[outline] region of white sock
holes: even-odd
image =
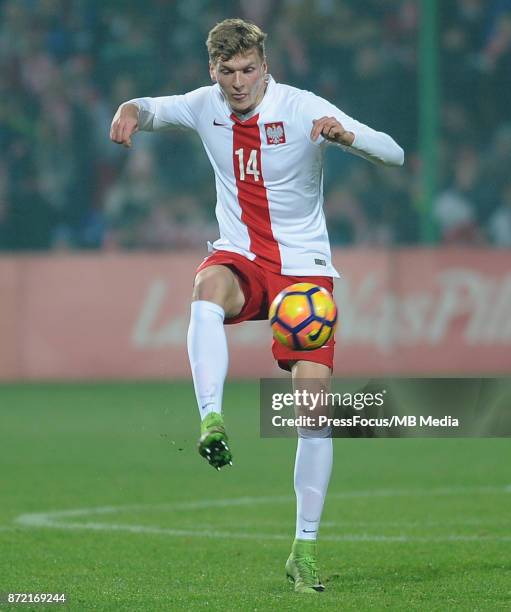
[[[212,302],[201,300],[192,302],[191,315],[187,339],[188,351],[196,397],[202,420],[211,412],[221,413],[223,388],[228,366],[228,354],[226,337],[223,324],[225,313],[222,307]]]
[[[316,540],[323,507],[331,472],[333,456],[333,446],[329,428],[318,431],[299,429],[299,433],[294,474],[294,484],[297,502],[296,537],[303,540]]]

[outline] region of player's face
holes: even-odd
[[[227,100],[233,111],[242,114],[249,112],[255,108],[263,98],[266,86],[266,79],[267,67],[266,62],[262,60],[257,50],[253,49],[247,53],[238,55],[226,61],[219,60],[215,65],[210,64],[210,70],[211,78],[219,84]]]

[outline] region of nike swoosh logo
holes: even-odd
[[[319,338],[320,335],[323,330],[324,324],[322,324],[320,328],[317,332],[310,333],[309,338],[310,336],[310,340],[314,342],[315,341]]]
[[[224,126],[227,124],[219,123],[217,122],[215,118],[213,121],[213,125],[216,126]]]
[[[305,533],[315,533],[318,531],[316,530],[310,530],[302,529],[302,532]]]

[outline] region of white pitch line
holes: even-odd
[[[124,512],[143,510],[190,510],[217,507],[248,506],[259,504],[291,503],[292,498],[288,496],[268,496],[266,497],[244,497],[228,499],[206,500],[160,504],[141,504],[121,506],[108,506],[22,514],[15,519],[15,524],[26,527],[79,530],[116,531],[184,537],[287,540],[290,536],[282,534],[268,534],[210,530],[167,529],[155,526],[92,522],[79,523],[62,521],[65,519],[95,515],[118,514]],[[330,496],[336,499],[347,499],[373,497],[464,495],[468,494],[511,493],[511,485],[501,487],[494,486],[478,487],[444,487],[433,489],[379,489],[341,492]],[[452,534],[426,537],[403,535],[342,534],[344,535],[323,535],[321,539],[326,541],[407,542],[486,541],[511,541],[511,536],[484,536]],[[368,527],[375,524],[368,523],[358,525]],[[418,526],[423,526],[421,522],[409,523]],[[404,523],[396,523],[393,525],[402,527]]]
[[[246,496],[242,497],[191,501],[172,502],[156,504],[136,504],[117,506],[110,506],[54,511],[40,514],[42,516],[50,515],[55,518],[64,518],[95,514],[113,514],[117,513],[151,509],[156,510],[193,510],[228,507],[286,503],[294,503],[294,497],[285,495],[286,496],[260,496],[256,497]],[[429,489],[381,489],[359,490],[340,492],[333,492],[328,495],[328,499],[348,499],[372,497],[405,497],[426,496],[431,497],[455,495],[486,494],[502,494],[511,492],[511,485],[505,486],[455,487],[444,487]],[[38,514],[22,515],[22,517],[38,516]]]
[[[120,532],[118,531],[139,534],[161,535],[175,537],[191,537],[221,539],[264,540],[289,540],[290,534],[274,534],[220,531],[206,531],[162,528],[143,525],[130,525],[110,523],[55,523],[48,522],[38,525],[32,523],[32,527],[42,527],[77,531],[82,530]],[[455,541],[465,542],[482,541],[511,541],[511,536],[471,535],[449,534],[431,537],[425,536],[395,535],[363,534],[344,534],[340,535],[325,535],[321,537],[321,541],[340,542],[375,542],[396,543],[421,542],[425,543]]]

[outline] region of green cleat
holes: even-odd
[[[218,470],[225,465],[232,465],[232,455],[228,445],[228,438],[225,431],[222,414],[211,412],[204,419],[201,424],[201,436],[198,442],[198,450],[200,455],[206,459],[212,466]]]
[[[291,553],[286,563],[285,567],[287,576],[290,581],[294,583],[294,590],[298,593],[313,593],[325,591],[325,588],[321,583],[318,574],[316,562],[316,541],[295,539],[293,544]]]

